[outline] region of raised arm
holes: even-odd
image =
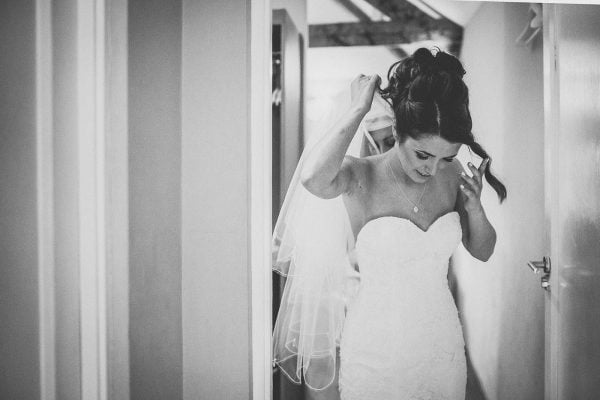
[[[493,253],[496,241],[496,234],[495,230],[487,218],[480,200],[482,185],[482,179],[485,169],[489,163],[489,159],[485,159],[478,169],[469,162],[468,166],[473,176],[466,174],[459,162],[457,171],[460,175],[460,184],[457,199],[456,209],[460,215],[463,232],[463,244],[472,256],[482,261],[487,261]]]
[[[352,170],[352,157],[345,158],[345,154],[357,130],[360,123],[370,108],[373,99],[374,93],[380,82],[379,76],[375,75],[368,77],[360,74],[351,84],[352,99],[350,108],[324,136],[314,147],[305,159],[301,175],[301,181],[308,191],[321,198],[333,198],[349,191],[351,187],[353,177]]]

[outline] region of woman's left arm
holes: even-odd
[[[472,256],[482,261],[487,261],[493,253],[496,242],[496,233],[493,227],[487,218],[480,199],[485,169],[489,163],[489,158],[482,162],[478,169],[471,162],[467,163],[472,175],[472,177],[465,173],[460,165],[460,178],[459,191],[457,198],[456,209],[460,214],[463,231],[463,244]]]

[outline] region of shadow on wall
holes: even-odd
[[[465,348],[467,365],[467,377],[466,396],[465,400],[488,400],[483,391],[480,379],[472,364],[468,348]],[[448,278],[449,287],[458,309],[460,308],[458,292],[457,279],[452,267],[452,261],[451,259]]]

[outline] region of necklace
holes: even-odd
[[[423,190],[421,194],[417,203],[414,203],[406,194],[402,188],[397,177],[395,173],[391,167],[389,160],[386,160],[386,164],[388,168],[388,169],[391,173],[393,178],[400,190],[400,191],[404,197],[409,203],[413,205],[413,211],[414,213],[418,213],[420,209],[419,206],[423,197],[428,184],[428,182],[425,183]]]

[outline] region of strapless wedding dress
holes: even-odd
[[[339,386],[342,400],[464,400],[466,383],[466,363],[463,334],[456,307],[448,286],[447,277],[449,259],[462,237],[458,212],[452,212],[439,217],[425,232],[407,219],[396,217],[381,217],[368,222],[359,232],[356,242],[356,255],[360,269],[361,280],[358,294],[349,306],[341,337]]]

